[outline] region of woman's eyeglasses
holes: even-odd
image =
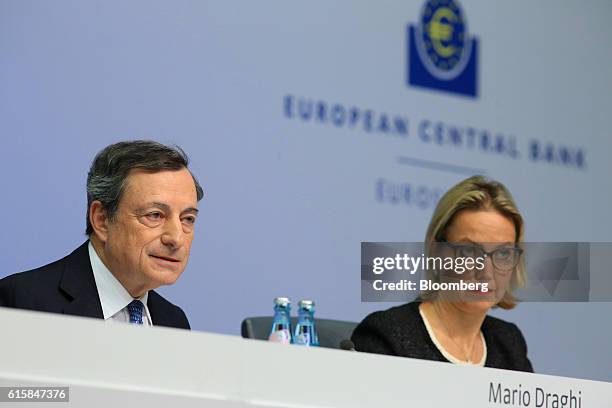
[[[507,245],[496,248],[491,251],[486,251],[481,245],[475,244],[463,244],[444,242],[438,243],[454,250],[455,257],[472,258],[472,259],[481,258],[490,258],[495,269],[499,273],[504,274],[513,270],[518,264],[523,251],[521,247]]]

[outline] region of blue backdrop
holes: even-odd
[[[427,57],[410,48],[410,27],[418,28],[425,2],[313,1],[307,3],[200,1],[0,1],[0,114],[2,195],[1,276],[39,266],[65,255],[85,240],[86,172],[95,152],[118,140],[145,138],[181,145],[191,156],[193,170],[206,190],[190,263],[179,283],[160,291],[185,309],[195,330],[237,334],[243,316],[270,314],[272,297],[314,298],[320,316],[358,321],[371,311],[391,305],[360,302],[360,241],[421,241],[438,196],[459,180],[476,172],[501,180],[512,190],[526,220],[528,241],[610,241],[612,196],[609,125],[612,102],[612,51],[612,2],[591,0],[588,6],[578,1],[461,1],[464,34],[473,45],[463,74],[464,85],[445,89],[436,70],[426,67]],[[538,372],[612,381],[610,303],[572,304],[523,303],[515,311],[493,313],[518,324],[527,338],[530,356]],[[423,78],[410,78],[419,63]]]

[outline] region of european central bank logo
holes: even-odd
[[[478,44],[477,39],[469,36],[465,16],[457,1],[453,0],[428,0],[423,7],[420,22],[416,25],[408,25],[407,35],[409,47],[407,66],[408,85],[439,90],[473,97],[477,97],[478,53]]]

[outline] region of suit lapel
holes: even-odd
[[[64,271],[60,281],[59,288],[66,298],[66,303],[63,309],[63,314],[103,319],[103,313],[100,300],[93,273],[89,256],[88,245],[89,241],[88,240],[67,257]],[[158,294],[152,290],[149,293],[147,303],[154,326],[182,327],[176,322],[176,318],[168,309],[168,303]]]
[[[148,294],[147,306],[151,315],[153,321],[153,325],[158,326],[173,326],[173,322],[169,320],[162,306],[160,296],[154,290],[150,290]]]
[[[65,267],[59,287],[61,291],[67,295],[68,302],[62,311],[66,314],[85,317],[98,318],[103,318],[103,313],[89,257],[88,246],[89,241],[87,241],[68,256]]]

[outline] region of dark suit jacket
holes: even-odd
[[[351,338],[357,351],[439,361],[448,362],[432,341],[419,312],[419,302],[413,302],[404,305],[373,313],[368,316],[356,327]],[[520,371],[533,372],[533,368],[527,356],[527,347],[524,337],[516,325],[491,316],[486,316],[481,328],[487,347],[486,367],[490,367]]]
[[[33,270],[15,274],[0,280],[0,306],[103,319],[103,313],[89,257],[87,241],[69,255],[60,260]],[[169,302],[156,292],[151,290],[148,295],[147,305],[154,325],[190,329],[187,318],[182,309]]]

